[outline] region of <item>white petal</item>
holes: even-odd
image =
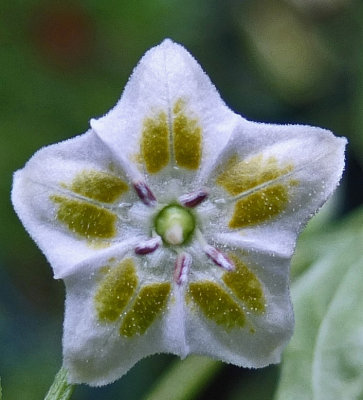
[[[189,351],[209,356],[240,366],[252,368],[264,367],[272,363],[279,363],[282,350],[291,337],[293,331],[294,321],[288,286],[289,281],[288,274],[288,261],[277,257],[273,259],[264,255],[250,255],[243,257],[243,261],[249,263],[248,267],[258,278],[262,285],[266,303],[265,312],[256,314],[243,307],[243,304],[239,304],[244,310],[246,317],[246,323],[245,327],[227,330],[223,327],[209,320],[200,312],[196,312],[195,307],[187,307],[186,320],[186,334]],[[215,282],[221,284],[222,280],[217,278]],[[223,288],[223,283],[219,286]]]
[[[185,105],[185,115],[196,122],[201,129],[202,135],[202,156],[198,173],[199,177],[204,176],[213,163],[217,155],[227,142],[230,135],[240,118],[226,107],[209,79],[195,60],[183,47],[167,39],[147,52],[136,67],[129,81],[119,102],[110,112],[100,119],[91,121],[91,126],[114,153],[131,177],[137,179],[145,169],[142,163],[138,164],[143,126],[145,119],[156,116],[161,112],[165,112],[168,120],[168,127],[173,131],[173,122],[176,118],[173,109],[178,102]],[[183,181],[189,183],[195,172],[178,166],[175,162],[172,145],[170,144],[171,153],[169,167],[163,168],[156,175],[151,173],[149,179],[154,184],[165,178],[176,177],[183,177]],[[158,187],[159,191],[153,187],[157,195],[164,193],[164,187]],[[169,132],[170,138],[174,136]]]
[[[120,332],[123,316],[112,322],[100,321],[95,310],[95,296],[102,280],[103,269],[108,265],[113,265],[122,260],[131,257],[136,267],[139,284],[137,291],[150,283],[161,282],[167,266],[172,278],[173,268],[173,262],[168,259],[161,260],[159,255],[159,262],[155,265],[156,259],[135,257],[125,245],[114,249],[105,258],[103,255],[91,258],[76,267],[73,273],[65,278],[67,292],[63,342],[64,364],[69,373],[69,380],[73,383],[85,383],[95,386],[101,386],[112,382],[122,376],[139,360],[149,355],[162,352],[173,353],[184,357],[188,353],[184,333],[184,321],[183,310],[180,306],[180,287],[175,284],[170,295],[165,309],[148,328],[145,333],[128,337],[123,336]],[[165,267],[162,271],[158,270],[161,264]],[[130,309],[127,305],[126,312]]]
[[[229,194],[218,185],[213,193],[222,212],[216,213],[215,224],[220,228],[208,234],[218,242],[249,249],[275,253],[285,257],[291,257],[298,233],[302,230],[308,220],[323,204],[335,189],[341,177],[344,166],[344,151],[346,143],[345,138],[337,138],[328,131],[322,129],[307,126],[291,125],[281,126],[255,123],[244,121],[239,130],[235,132],[221,156],[215,175],[211,177],[209,185],[215,184],[216,175],[221,172],[231,156],[237,156],[239,160],[246,161],[259,157],[265,160],[270,158],[275,159],[280,167],[291,166],[291,170],[287,169],[280,177],[264,182],[259,186],[246,191],[234,196]],[[287,188],[288,196],[287,201],[281,212],[266,219],[237,228],[228,227],[232,217],[237,199],[246,198],[261,187],[271,187],[275,184],[281,184]],[[218,203],[218,196],[224,201]]]
[[[98,201],[89,202],[86,197],[75,194],[66,187],[80,173],[84,171],[95,171],[109,173],[126,181],[122,175],[122,171],[110,172],[110,165],[113,161],[112,156],[108,150],[93,132],[89,131],[85,134],[64,142],[43,148],[32,157],[23,169],[16,172],[12,193],[12,200],[16,211],[26,228],[48,259],[54,270],[54,274],[58,278],[64,277],[73,266],[90,256],[108,250],[101,248],[130,236],[131,227],[120,220],[121,209],[112,209],[113,204],[103,204]],[[69,199],[74,199],[82,204],[98,204],[106,213],[114,214],[117,228],[117,235],[113,238],[98,241],[98,245],[93,244],[85,238],[72,232],[69,228],[57,219],[57,204],[52,200],[52,196],[59,196]],[[126,201],[133,201],[137,196],[130,187],[127,192],[121,196],[115,205],[119,205]],[[120,224],[124,226],[119,230]]]
[[[253,273],[257,275],[263,286],[267,306],[264,314],[245,313],[248,321],[245,327],[229,331],[209,320],[195,307],[190,307],[190,301],[186,301],[186,293],[187,285],[174,285],[166,311],[142,334],[128,338],[120,335],[121,319],[108,324],[98,320],[95,310],[94,297],[102,279],[102,267],[112,260],[121,260],[129,256],[126,246],[121,246],[106,256],[99,256],[81,264],[65,280],[67,290],[66,313],[63,344],[64,348],[64,364],[69,372],[70,381],[74,383],[87,383],[93,386],[99,386],[112,382],[124,374],[141,358],[160,352],[172,353],[184,357],[191,353],[203,354],[245,367],[261,367],[279,361],[282,349],[291,336],[293,327],[293,317],[288,290],[287,261],[276,258],[269,262],[269,269],[263,267],[267,261],[265,256],[249,257],[248,261],[255,265]],[[135,259],[137,273],[142,286],[151,282],[162,282],[161,275],[166,279],[165,270],[172,259],[164,258],[155,265],[163,265],[164,270],[159,272],[153,268],[155,260],[146,262],[143,258]],[[192,278],[214,279],[209,272],[202,275],[196,271]]]

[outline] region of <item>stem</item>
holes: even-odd
[[[68,383],[66,377],[67,379],[67,371],[62,367],[56,375],[52,384],[44,400],[69,400],[73,392],[75,386]],[[0,399],[1,400],[1,396]]]
[[[185,361],[178,361],[172,365],[168,371],[164,374],[152,389],[149,394],[145,396],[144,400],[190,400],[195,398],[213,378],[223,365],[223,363],[206,357],[196,356],[189,356]]]

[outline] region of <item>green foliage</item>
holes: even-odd
[[[66,400],[70,399],[74,389],[74,386],[67,383],[67,371],[64,369],[62,367],[55,377],[54,381],[47,394],[44,400]]]
[[[363,262],[362,250],[363,236],[363,208],[352,216],[341,226],[328,234],[312,235],[316,244],[311,246],[315,251],[316,259],[308,270],[302,274],[292,287],[292,294],[296,318],[295,334],[284,355],[280,383],[275,400],[318,400],[363,399],[363,344],[362,340],[363,320],[360,306],[363,296],[363,282],[362,278]]]
[[[189,356],[185,361],[177,361],[161,378],[151,390],[144,400],[170,400],[171,398],[174,400],[183,400],[196,399],[198,395],[204,388],[214,377],[223,364],[220,362],[205,357],[197,356]]]
[[[313,366],[313,387],[316,398],[329,400],[340,399],[363,399],[363,393],[363,317],[362,308],[356,305],[362,304],[363,288],[362,270],[363,264],[363,257],[350,267],[339,287],[322,323],[316,343],[317,352]]]

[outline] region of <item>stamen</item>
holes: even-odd
[[[192,263],[192,257],[187,253],[183,252],[178,254],[175,264],[174,275],[174,281],[179,285],[181,285],[185,283]]]
[[[148,254],[153,252],[159,247],[162,242],[161,238],[158,236],[142,242],[136,246],[134,250],[136,254],[141,255],[143,255]]]
[[[186,207],[192,208],[197,206],[207,198],[208,194],[204,189],[200,189],[194,192],[190,193],[189,193],[179,197],[179,202]]]
[[[134,182],[133,185],[139,197],[144,204],[148,206],[154,206],[156,203],[156,199],[154,195],[150,189],[146,184],[146,183],[142,181],[137,181],[139,182]]]
[[[217,265],[223,269],[230,271],[235,269],[234,263],[223,253],[214,247],[209,244],[205,246],[204,245],[203,250],[210,259]]]
[[[234,270],[235,266],[233,262],[223,253],[214,247],[208,244],[201,231],[198,229],[196,232],[196,236],[202,248],[205,253],[215,264],[224,269],[228,271]]]

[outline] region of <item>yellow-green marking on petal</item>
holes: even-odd
[[[265,300],[261,283],[252,271],[248,269],[246,265],[237,257],[231,253],[229,256],[234,263],[236,270],[225,273],[222,278],[225,284],[231,289],[235,296],[246,304],[250,310],[260,313],[265,312]]]
[[[232,157],[227,163],[222,173],[217,177],[216,182],[221,186],[230,194],[235,196],[242,195],[247,192],[245,196],[237,200],[232,217],[229,223],[229,228],[240,228],[261,223],[281,213],[285,208],[288,202],[288,189],[292,184],[285,185],[276,181],[278,178],[286,176],[293,170],[293,166],[290,164],[280,167],[276,158],[272,157],[265,158],[260,154],[248,160],[239,160],[237,156]]]
[[[98,317],[100,321],[114,321],[120,317],[122,312],[130,301],[135,291],[138,281],[135,266],[132,259],[129,258],[122,261],[120,264],[113,268],[111,268],[101,283],[99,288],[95,296],[95,305]]]
[[[150,173],[157,173],[169,163],[170,156],[169,151],[169,130],[167,116],[165,112],[161,112],[154,118],[148,118],[144,120],[142,133],[141,146],[141,155],[146,167],[146,170]]]
[[[173,148],[175,161],[178,166],[193,170],[198,169],[201,160],[202,150],[202,130],[196,119],[188,118],[185,112],[185,102],[180,98],[175,104],[173,108]]]
[[[142,287],[132,307],[125,317],[120,329],[120,334],[127,337],[144,334],[161,312],[165,309],[170,291],[171,287],[170,283],[154,283]]]
[[[240,228],[257,224],[265,221],[280,214],[285,208],[288,201],[288,188],[282,184],[275,184],[255,192],[237,201],[234,210],[232,217],[229,223],[229,228]]]
[[[281,168],[278,165],[278,161],[273,157],[263,158],[262,154],[245,161],[241,161],[235,156],[228,161],[226,167],[223,171],[217,178],[216,182],[232,195],[237,195],[267,182],[272,181],[292,171],[293,170],[293,166],[289,164]]]
[[[76,193],[94,200],[107,203],[112,203],[125,192],[128,190],[128,186],[124,181],[113,175],[98,171],[90,170],[85,170],[75,177],[69,189]]]
[[[73,199],[64,196],[54,195],[49,197],[54,203],[58,204],[58,209],[56,214],[56,218],[67,226],[71,231],[88,239],[108,239],[114,237],[116,233],[116,222],[117,218],[115,214],[99,206],[82,201]]]
[[[213,320],[216,324],[221,325],[228,330],[239,327],[243,327],[245,324],[245,314],[238,304],[218,285],[211,281],[201,281],[199,282],[194,282],[190,283],[187,295],[196,303],[207,318]]]

